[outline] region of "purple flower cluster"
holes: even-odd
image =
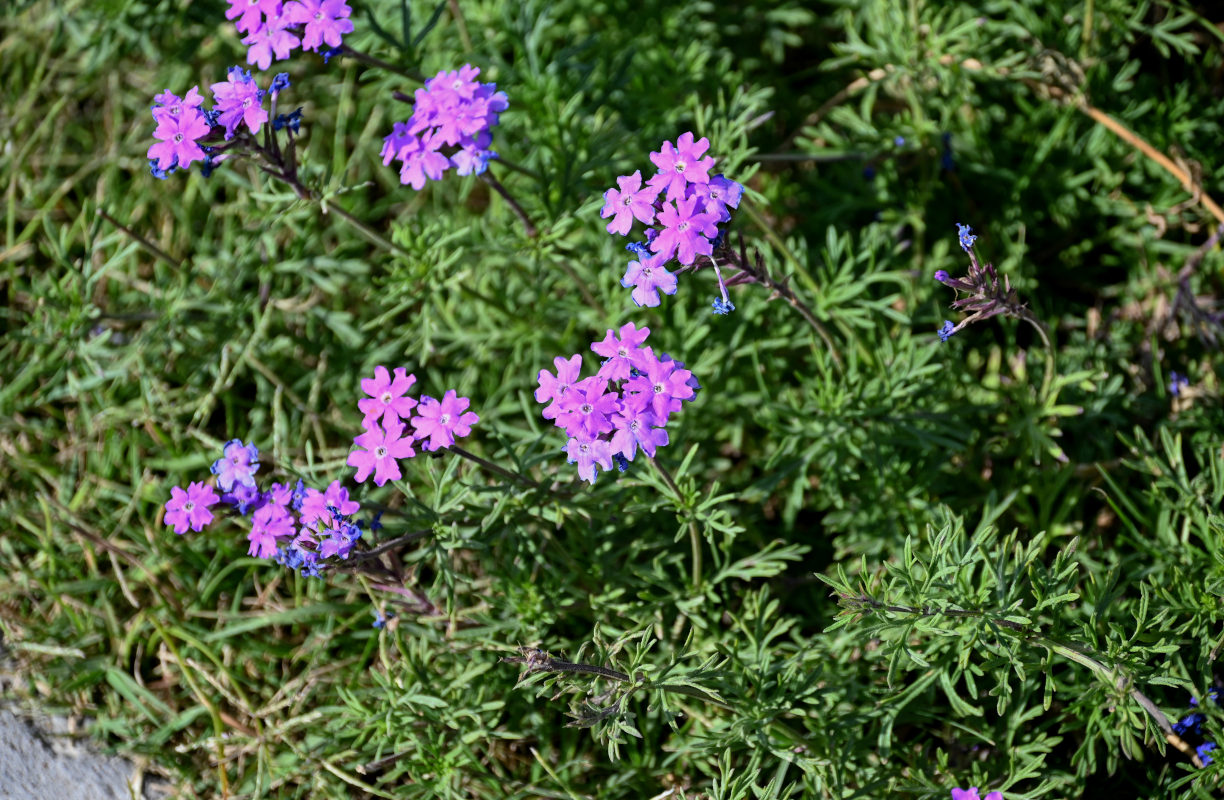
[[[259,490],[255,476],[260,467],[258,448],[235,438],[224,445],[221,457],[212,464],[211,471],[216,478],[216,488],[223,493],[218,497],[212,485],[194,481],[185,489],[173,486],[170,499],[165,505],[164,521],[178,534],[202,530],[215,519],[209,508],[219,503],[229,505],[241,516],[250,516],[251,526],[248,533],[249,555],[277,561],[308,576],[317,576],[328,558],[346,559],[362,533],[361,525],[351,520],[361,507],[336,480],[323,491],[308,487],[299,479],[295,489],[286,484],[272,483],[266,491]]]
[[[369,396],[358,401],[358,406],[363,414],[363,433],[353,439],[358,448],[349,453],[347,464],[357,469],[355,480],[360,483],[368,479],[372,472],[375,484],[381,487],[389,480],[398,480],[402,475],[397,461],[415,456],[414,442],[424,441],[423,449],[430,452],[454,445],[456,437],[467,437],[479,417],[468,409],[470,402],[467,397],[458,397],[455,390],[447,390],[440,401],[426,395],[417,400],[405,394],[417,380],[403,368],[396,368],[393,375],[383,366],[376,366],[374,377],[361,379],[362,391]],[[414,431],[405,433],[409,421]]]
[[[543,368],[538,375],[537,403],[545,404],[542,415],[564,429],[570,438],[565,448],[570,463],[576,463],[580,478],[593,483],[600,467],[609,472],[615,461],[623,472],[639,448],[649,457],[653,457],[657,448],[668,444],[669,440],[665,426],[670,415],[681,410],[682,401],[692,400],[700,387],[691,372],[665,354],[657,357],[644,343],[650,333],[648,328],[637,329],[631,322],[620,328],[618,334],[609,329],[604,340],[592,343],[591,350],[605,358],[595,375],[580,379],[582,356],[554,359],[555,374]]]
[[[485,171],[489,160],[498,156],[489,149],[492,139],[491,128],[499,123],[499,114],[509,106],[505,93],[497,91],[495,83],[481,83],[474,80],[481,70],[467,63],[457,71],[441,71],[415,92],[413,112],[408,121],[395,123],[391,134],[385,138],[381,154],[385,166],[396,160],[401,161],[400,182],[420,191],[428,180],[440,180],[444,171],[453,166],[459,175],[481,174]]]
[[[289,58],[292,51],[300,46],[303,50],[316,51],[324,43],[333,48],[341,47],[343,34],[351,33],[355,28],[349,18],[353,10],[343,0],[230,0],[230,7],[226,12],[226,18],[234,20],[238,32],[247,34],[241,42],[248,47],[247,63],[261,70],[268,69],[273,59],[282,60]]]
[[[1005,800],[1001,792],[995,791],[990,792],[983,798],[979,798],[979,791],[978,787],[973,787],[966,789],[952,788],[951,795],[952,800]]]
[[[674,294],[677,287],[677,277],[664,267],[674,258],[685,268],[693,265],[698,256],[711,257],[720,234],[718,226],[731,220],[730,208],[738,208],[744,186],[719,174],[709,175],[716,159],[704,155],[710,146],[705,137],[695,141],[693,132],[685,132],[674,142],[664,142],[659,152],[651,152],[650,159],[658,171],[643,184],[641,171],[617,178],[618,187],[605,191],[601,218],[613,217],[606,227],[609,233],[628,235],[635,220],[646,225],[646,242],[629,244],[636,257],[628,266],[622,285],[633,290],[632,299],[639,307],[660,305],[659,292]],[[716,305],[716,313],[726,313],[732,308],[723,291],[723,303]]]
[[[206,139],[232,140],[242,127],[254,135],[269,118],[269,113],[263,106],[265,97],[270,94],[274,97],[289,86],[288,74],[281,73],[274,78],[268,90],[261,89],[246,69],[236,66],[229,69],[226,81],[212,84],[210,88],[214,96],[214,107],[208,110],[203,109],[204,98],[194,86],[182,98],[168,91],[155,96],[152,114],[157,126],[152,136],[158,140],[147,152],[153,176],[163,178],[177,168],[186,168],[196,161],[201,161],[206,175],[219,163],[228,158],[228,154],[215,154],[219,148],[201,144]]]

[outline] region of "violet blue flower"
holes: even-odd
[[[595,467],[600,466],[606,471],[612,470],[613,464],[611,447],[608,441],[582,435],[570,438],[566,446],[566,451],[570,463],[576,463],[580,478],[594,484],[598,471]]]
[[[202,482],[191,482],[186,490],[176,486],[171,488],[171,497],[165,504],[164,523],[172,526],[175,533],[181,535],[189,529],[198,532],[213,521],[213,515],[208,508],[220,501],[212,487]]]
[[[655,307],[660,305],[659,291],[667,295],[674,295],[677,290],[677,277],[663,266],[669,258],[657,256],[649,256],[629,263],[621,284],[626,288],[633,287],[631,298],[638,307]]]
[[[974,247],[977,237],[971,234],[971,230],[970,226],[957,223],[959,242],[965,252],[969,252]]]
[[[217,485],[224,492],[228,492],[237,484],[250,488],[256,488],[254,473],[259,470],[258,450],[253,443],[243,444],[240,439],[234,439],[224,444],[222,457],[212,464],[211,471],[217,478]]]

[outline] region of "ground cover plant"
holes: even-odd
[[[1219,793],[1224,581],[1224,425],[1220,389],[1224,48],[1219,8],[1195,2],[709,2],[320,0],[169,3],[20,1],[0,9],[0,176],[4,180],[0,394],[0,631],[12,698],[34,709],[89,717],[94,735],[188,797],[583,798],[926,798],[1211,797]]]

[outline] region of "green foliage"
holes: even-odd
[[[33,2],[0,9],[0,180],[4,185],[0,278],[0,512],[10,525],[0,541],[0,635],[20,678],[10,694],[35,708],[92,716],[98,737],[150,761],[189,797],[641,798],[948,797],[950,788],[976,786],[1016,798],[1213,796],[1221,770],[1190,755],[1203,739],[1169,730],[1220,678],[1214,665],[1224,644],[1224,415],[1219,404],[1221,255],[1207,198],[1217,192],[1224,40],[1206,3],[997,0],[976,4],[835,0],[816,2],[380,0],[357,4],[349,44],[411,74],[475,64],[509,96],[491,170],[537,228],[534,237],[489,183],[450,174],[415,193],[377,155],[417,83],[393,71],[295,53],[287,102],[304,107],[300,173],[315,195],[306,200],[244,162],[157,182],[147,174],[151,95],[219,81],[243,51],[221,3]],[[241,527],[224,521],[178,538],[161,521],[170,486],[200,479],[227,439],[254,440],[265,454],[263,476],[322,484],[352,475],[344,462],[360,422],[358,381],[379,365],[407,367],[430,395],[456,387],[482,418],[465,446],[501,471],[445,454],[405,462],[403,482],[357,493],[387,526],[366,536],[382,572],[337,571],[315,581],[249,556]],[[770,282],[731,287],[736,313],[714,317],[711,269],[689,272],[657,309],[637,309],[620,283],[627,255],[598,217],[604,190],[685,129],[709,138],[720,169],[747,187],[729,231]],[[533,397],[537,372],[629,320],[652,329],[650,345],[686,363],[703,388],[669,426],[670,446],[590,485],[579,482]],[[952,291],[931,276],[966,273],[956,222],[974,226],[978,256],[1008,278],[1036,321],[999,315],[938,341]],[[1193,194],[1137,141],[1165,154],[1203,190]],[[1205,702],[1205,739],[1224,737],[1220,710]],[[376,630],[370,610],[396,615]]]

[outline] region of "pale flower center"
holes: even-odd
[[[447,425],[450,421],[452,415],[446,414],[441,414],[439,417],[439,423],[442,425]]]
[[[377,459],[382,459],[388,456],[388,451],[386,447],[381,446],[376,448],[375,453]]]
[[[381,399],[384,404],[389,404],[392,400],[392,394],[388,391],[383,393]]]
[[[188,501],[183,505],[183,510],[187,512],[191,512],[195,506],[194,502]]]

